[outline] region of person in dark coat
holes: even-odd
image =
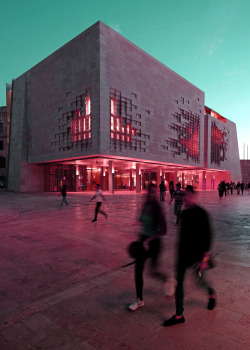
[[[173,181],[170,181],[169,186],[170,198],[172,199],[173,198],[174,190],[174,185]]]
[[[245,187],[243,180],[240,184],[240,188],[242,193],[243,194]]]
[[[142,230],[140,236],[140,240],[141,246],[139,254],[138,253],[136,257],[134,275],[135,273],[136,301],[129,306],[129,311],[135,311],[140,307],[144,306],[143,293],[143,272],[145,263],[147,259],[151,259],[151,267],[154,273],[154,276],[160,279],[165,281],[164,276],[157,270],[159,257],[161,250],[162,245],[161,242],[161,236],[165,235],[167,230],[166,222],[164,214],[160,204],[157,199],[156,190],[156,185],[150,184],[149,191],[140,216],[139,220],[142,225]]]
[[[205,288],[209,296],[207,308],[210,310],[214,309],[216,302],[216,296],[215,291],[206,280],[204,276],[204,271],[207,267],[210,254],[209,253],[212,237],[209,220],[207,212],[196,203],[196,194],[193,189],[193,187],[189,185],[186,189],[184,198],[186,209],[182,211],[180,233],[177,254],[176,277],[177,283],[175,295],[176,310],[176,314],[169,319],[164,321],[163,326],[171,326],[177,324],[184,323],[185,319],[183,315],[184,307],[183,308],[184,294],[183,285],[186,271],[189,267],[193,267],[195,272],[198,283],[204,288]]]
[[[62,200],[60,206],[63,206],[63,203],[66,203],[64,204],[69,205],[66,199],[67,193],[67,189],[66,185],[63,185],[63,186],[59,195],[59,196],[62,195]]]
[[[160,189],[160,201],[165,201],[166,189],[166,187],[163,180],[162,182],[161,180],[161,184],[159,185]]]

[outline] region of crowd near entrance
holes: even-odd
[[[139,192],[147,190],[150,184],[155,184],[158,188],[162,180],[169,191],[169,184],[172,180],[174,184],[179,183],[183,189],[188,185],[192,185],[194,189],[207,190],[216,190],[219,184],[222,180],[231,181],[230,176],[230,172],[226,171],[208,170],[180,166],[176,165],[141,163],[133,161],[102,159],[66,161],[65,162],[51,163],[44,164],[45,192],[58,192],[65,184],[68,191],[80,192],[96,190],[96,185],[100,183],[102,190],[112,192],[117,191],[134,191]]]

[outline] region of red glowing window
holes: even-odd
[[[91,113],[91,104],[90,97],[86,97],[85,100],[86,111],[86,115],[90,115]]]
[[[119,98],[118,99],[111,96],[110,101],[110,123],[111,135],[111,139],[119,140],[129,142],[131,142],[132,138],[131,139],[132,134],[133,136],[137,134],[136,129],[137,128],[132,128],[131,123],[127,124],[127,118],[122,116],[121,117],[122,110],[126,109]]]
[[[112,98],[111,99],[111,114],[116,115],[116,100]]]
[[[118,120],[116,120],[117,122],[116,127],[117,131],[120,131],[120,119],[119,118],[115,118]]]
[[[86,97],[85,99],[86,111],[86,115],[81,115],[81,113],[80,109],[76,109],[73,113],[73,117],[71,121],[71,141],[74,142],[83,140],[91,138],[91,102],[90,97]]]

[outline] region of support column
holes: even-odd
[[[136,193],[141,193],[141,169],[140,164],[137,163],[136,166]]]
[[[203,175],[202,188],[204,190],[206,190],[206,171],[203,171]]]
[[[104,190],[105,190],[104,185],[104,177],[103,179],[104,173],[104,166],[101,166],[100,177],[100,181],[101,189]]]
[[[110,160],[109,163],[109,191],[110,193],[114,193],[114,161]]]
[[[157,192],[161,191],[160,190],[159,186],[161,182],[161,176],[162,172],[161,174],[161,169],[158,168],[157,171],[157,184],[156,182]]]
[[[182,179],[181,186],[183,190],[185,187],[185,178],[184,180],[185,175],[186,174],[182,173]]]
[[[132,191],[134,186],[134,182],[133,178],[132,174],[133,176],[133,169],[130,169],[130,191]]]
[[[76,192],[80,191],[80,187],[79,172],[79,167],[77,164],[75,168],[76,170],[76,174],[75,172],[76,180]]]

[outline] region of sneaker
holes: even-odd
[[[208,310],[213,310],[215,308],[216,304],[216,298],[215,297],[211,297],[209,298],[208,307],[207,305]]]
[[[130,309],[128,310],[134,311],[138,309],[139,307],[143,307],[144,305],[144,301],[139,299],[139,297],[135,302],[128,307]]]
[[[178,324],[180,324],[185,322],[185,319],[183,315],[181,318],[176,319],[176,317],[174,314],[170,319],[166,320],[164,320],[163,325],[165,327],[172,326]]]
[[[92,222],[96,222],[97,220],[98,219],[93,219]]]

